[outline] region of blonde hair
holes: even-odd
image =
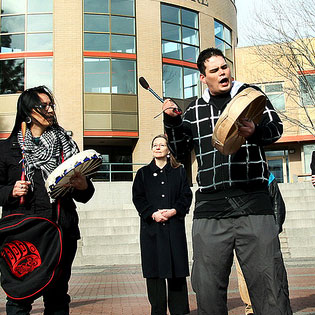
[[[173,168],[178,168],[182,164],[178,162],[172,153],[169,145],[168,138],[165,134],[160,134],[156,136],[152,139],[151,145],[151,149],[153,148],[153,144],[154,142],[157,138],[161,138],[165,140],[168,148],[170,152],[169,154],[169,158],[170,164]]]

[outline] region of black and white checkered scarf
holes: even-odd
[[[79,150],[76,144],[66,133],[64,129],[59,126],[48,127],[41,136],[38,145],[35,144],[30,130],[27,127],[24,141],[25,173],[27,180],[31,181],[33,187],[33,176],[36,169],[40,169],[44,180],[46,180],[49,175],[56,167],[62,163],[62,153],[63,155],[64,161],[80,151]],[[20,147],[23,151],[23,140],[22,133],[20,130],[17,136]]]

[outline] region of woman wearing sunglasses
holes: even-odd
[[[50,283],[48,287],[43,291],[43,298],[45,309],[44,314],[49,315],[55,314],[62,315],[69,314],[69,307],[70,297],[68,293],[68,283],[71,273],[71,268],[77,248],[77,241],[80,237],[78,225],[78,217],[74,200],[85,203],[92,197],[94,190],[92,182],[78,172],[70,179],[73,191],[55,201],[48,196],[45,186],[45,181],[52,171],[65,160],[79,152],[77,145],[58,124],[55,112],[55,105],[54,98],[50,90],[44,86],[39,86],[24,91],[18,98],[16,120],[10,136],[7,140],[0,142],[0,203],[3,217],[16,213],[29,214],[46,218],[54,222],[58,222],[63,232],[63,243],[60,273],[54,282]],[[34,298],[16,300],[8,297],[6,307],[7,314],[30,314]],[[25,178],[21,179],[22,167],[22,150],[24,163]],[[26,125],[26,131],[22,133],[21,126],[24,121]]]

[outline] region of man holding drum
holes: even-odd
[[[190,104],[182,118],[172,110],[176,105],[170,100],[166,100],[163,105],[165,129],[168,135],[170,144],[179,160],[183,160],[186,154],[190,154],[190,150],[194,149],[198,163],[197,179],[199,187],[197,192],[192,232],[193,248],[192,286],[197,296],[198,314],[227,315],[227,290],[233,258],[233,250],[235,250],[246,280],[255,315],[292,315],[289,298],[287,279],[278,237],[278,228],[276,224],[268,190],[269,173],[263,146],[271,144],[279,139],[283,131],[283,125],[269,100],[265,101],[265,108],[258,125],[246,117],[238,120],[238,135],[245,138],[244,144],[233,154],[224,155],[211,144],[212,137],[215,125],[226,106],[233,97],[248,87],[249,85],[232,80],[230,70],[221,51],[215,48],[208,48],[200,53],[197,64],[200,72],[200,80],[208,87],[201,98]]]
[[[70,297],[67,292],[68,284],[71,274],[71,268],[77,248],[77,241],[80,237],[78,225],[78,217],[74,200],[85,203],[91,198],[94,192],[93,184],[83,175],[76,173],[70,180],[72,191],[55,200],[50,199],[45,188],[45,181],[51,172],[55,169],[64,161],[79,152],[76,144],[57,123],[54,98],[50,90],[44,86],[39,86],[24,91],[18,99],[15,125],[9,138],[0,143],[0,203],[3,217],[14,214],[23,214],[46,218],[59,224],[62,229],[63,235],[62,254],[60,266],[60,272],[57,276],[55,281],[48,286],[43,292],[43,297],[45,309],[44,315],[64,315],[69,314],[69,307]],[[6,308],[7,314],[29,314],[32,308],[33,297],[21,300],[8,298]],[[34,235],[38,239],[45,239],[45,235]],[[52,252],[56,244],[47,244]],[[20,127],[26,124],[26,129]],[[35,234],[36,230],[28,232]]]

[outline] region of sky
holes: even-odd
[[[255,8],[261,4],[263,0],[235,0],[235,2],[237,9],[238,32],[238,47],[241,47],[251,45],[251,44],[248,40],[246,35],[247,31],[247,27],[253,20],[253,12]]]
[[[315,36],[315,21],[303,14],[307,12],[315,12],[315,4],[314,0],[238,0],[234,0],[237,8],[238,32],[238,47],[248,46],[252,45],[247,35],[253,32],[256,35],[264,35],[265,31],[263,27],[255,21],[256,12],[258,12],[261,18],[268,17],[272,21],[278,21],[273,25],[277,25],[279,21],[289,33],[293,30],[299,29],[300,34],[307,36]],[[276,8],[272,9],[270,5],[275,4],[279,5],[281,2],[286,8],[285,12],[281,11],[277,12]],[[267,38],[272,34],[269,28]],[[282,15],[285,19],[280,19]],[[287,26],[286,28],[286,21],[288,21]],[[272,18],[273,14],[275,18]],[[286,20],[288,16],[289,20]],[[281,15],[281,13],[285,14]]]

